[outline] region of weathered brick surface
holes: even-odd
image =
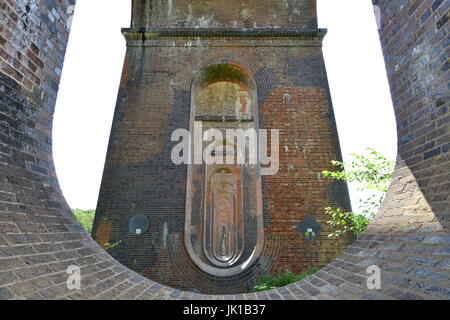
[[[337,299],[450,299],[449,268],[449,171],[448,50],[448,1],[424,0],[377,1],[382,13],[382,27],[380,33],[399,131],[399,158],[394,179],[380,214],[364,235],[341,255],[313,277],[274,291],[236,296],[208,296],[172,289],[142,277],[121,265],[102,250],[85,234],[71,231],[68,226],[76,224],[61,194],[55,177],[51,153],[51,119],[68,35],[66,20],[71,11],[72,1],[37,1],[5,0],[0,3],[0,98],[0,299],[112,299],[121,298],[144,299]],[[67,277],[64,269],[69,265],[79,265],[83,270],[82,291],[69,291],[64,287]],[[382,290],[367,290],[365,268],[373,263],[382,268]]]
[[[316,10],[316,0],[286,0],[284,1],[272,0],[265,1],[263,5],[259,0],[232,0],[228,1],[216,0],[209,1],[207,5],[198,1],[192,0],[174,0],[169,2],[141,1],[133,0],[133,13],[132,26],[138,28],[142,27],[147,28],[151,27],[190,28],[241,28],[270,27],[292,27],[313,28],[317,27]]]
[[[197,23],[194,16],[182,27],[177,23],[167,23],[172,29],[156,29],[161,10],[144,10],[150,24],[133,22],[134,28],[124,30],[128,46],[111,135],[93,231],[94,238],[101,244],[122,241],[111,253],[118,261],[151,279],[179,289],[210,293],[237,293],[249,291],[257,278],[270,271],[276,273],[289,269],[297,273],[307,270],[314,266],[324,266],[338,256],[351,242],[350,237],[330,239],[324,208],[330,206],[350,209],[347,186],[321,177],[322,170],[332,170],[331,160],[341,159],[339,144],[322,53],[322,30],[314,29],[316,16],[307,9],[313,4],[309,1],[297,1],[297,7],[312,25],[295,22],[282,11],[277,13],[277,26],[266,21],[264,29],[258,28],[258,35],[244,29],[231,30],[229,25],[221,25],[222,17],[234,14],[223,1],[212,1],[210,11],[216,15],[200,32],[188,23]],[[263,193],[264,239],[263,249],[257,261],[236,275],[224,277],[207,274],[194,264],[185,249],[186,192],[188,183],[187,166],[176,166],[171,159],[171,152],[175,144],[171,140],[171,133],[178,128],[189,129],[190,112],[194,107],[191,98],[195,91],[191,85],[208,66],[229,63],[245,69],[256,85],[256,110],[260,128],[280,130],[280,169],[276,175],[263,177],[262,182]],[[259,12],[257,18],[269,21],[276,12],[268,10],[281,6],[291,14],[295,11],[284,6],[294,3],[245,1],[245,8]],[[312,215],[324,228],[313,243],[309,243],[295,227],[308,215]],[[130,218],[135,215],[146,215],[150,222],[149,230],[141,235],[131,235],[128,229]],[[183,10],[188,10],[187,3],[174,2],[173,13],[179,10],[179,15],[168,20],[183,23]],[[292,27],[297,26],[299,33],[281,34],[275,28],[279,26]],[[202,222],[204,208],[199,204],[195,210]],[[203,13],[192,1],[194,15]],[[133,20],[139,20],[142,12],[135,12]],[[192,202],[202,203],[203,195],[200,200],[192,196]],[[245,242],[255,241],[256,234],[252,237],[248,236]],[[206,177],[201,176],[196,184],[200,186]],[[244,200],[244,206],[250,206],[250,200]]]

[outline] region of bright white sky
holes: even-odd
[[[125,52],[125,42],[120,31],[121,27],[128,27],[130,23],[131,0],[114,1],[108,0],[78,0],[73,21],[55,113],[53,135],[54,158],[57,174],[64,194],[71,208],[92,209],[96,207],[112,120]],[[390,159],[395,160],[397,150],[395,120],[371,1],[351,0],[318,0],[319,27],[328,28],[328,33],[324,42],[324,52],[335,113],[344,160],[350,159],[349,153],[363,153],[367,147],[373,147]],[[350,191],[354,210],[360,195],[351,184]]]

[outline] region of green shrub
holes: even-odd
[[[87,233],[91,234],[95,215],[95,210],[88,210],[72,209],[73,212],[78,221],[81,225],[86,231]]]
[[[112,249],[113,249],[118,246],[122,243],[122,240],[120,240],[118,241],[113,243],[107,242],[103,244],[103,246],[104,250],[108,251]]]
[[[268,275],[262,276],[258,283],[253,287],[252,292],[256,292],[269,290],[285,286],[287,285],[303,279],[311,275],[320,269],[316,267],[312,267],[310,271],[304,271],[297,275],[291,271],[287,270],[286,269],[284,273],[280,273],[274,276]]]
[[[351,154],[354,159],[350,162],[346,163],[338,161],[332,161],[333,165],[339,168],[339,170],[322,172],[323,176],[332,179],[348,182],[354,182],[358,184],[357,190],[365,192],[363,197],[359,199],[359,205],[358,212],[346,212],[340,208],[333,208],[329,207],[325,208],[325,212],[330,216],[331,220],[326,223],[333,227],[333,231],[327,236],[331,238],[336,238],[350,231],[356,238],[363,232],[373,219],[378,211],[384,199],[392,177],[395,165],[384,156],[372,148],[367,148],[368,155]]]
[[[340,208],[334,209],[328,207],[324,209],[329,216],[330,214],[331,220],[326,222],[335,229],[327,236],[331,238],[336,238],[345,233],[351,231],[357,238],[362,233],[371,222],[373,220],[374,214],[370,214],[369,216],[352,212],[343,212]]]

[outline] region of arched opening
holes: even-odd
[[[198,74],[192,86],[191,97],[191,116],[190,125],[194,143],[194,149],[201,148],[204,161],[199,162],[194,159],[198,150],[193,150],[194,157],[188,168],[185,233],[185,244],[191,259],[204,271],[217,276],[230,276],[242,272],[254,262],[261,252],[263,241],[263,223],[260,169],[258,164],[249,162],[252,143],[251,136],[246,136],[246,132],[255,132],[258,127],[257,114],[257,96],[256,87],[249,73],[236,64],[217,64],[209,67]]]

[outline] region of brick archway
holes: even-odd
[[[35,298],[43,299],[60,298],[88,299],[93,298],[127,298],[131,299],[192,298],[193,294],[172,289],[146,279],[122,266],[98,246],[78,225],[63,197],[55,175],[51,151],[51,122],[68,34],[70,16],[73,12],[74,0],[52,2],[36,0],[30,5],[25,0],[3,1],[0,7],[3,21],[0,42],[1,69],[0,78],[1,97],[0,106],[0,299]],[[399,155],[394,179],[380,212],[365,234],[340,257],[311,277],[283,288],[257,294],[238,295],[239,298],[282,299],[360,298],[365,299],[450,299],[450,287],[449,182],[450,152],[447,76],[448,72],[448,59],[444,40],[448,31],[447,13],[448,5],[444,2],[432,0],[408,1],[400,8],[395,1],[376,1],[382,12],[382,27],[380,33],[399,131]],[[79,265],[83,276],[81,292],[68,291],[66,284],[66,268],[70,265]],[[367,265],[380,265],[382,272],[382,290],[369,290],[366,285]]]

